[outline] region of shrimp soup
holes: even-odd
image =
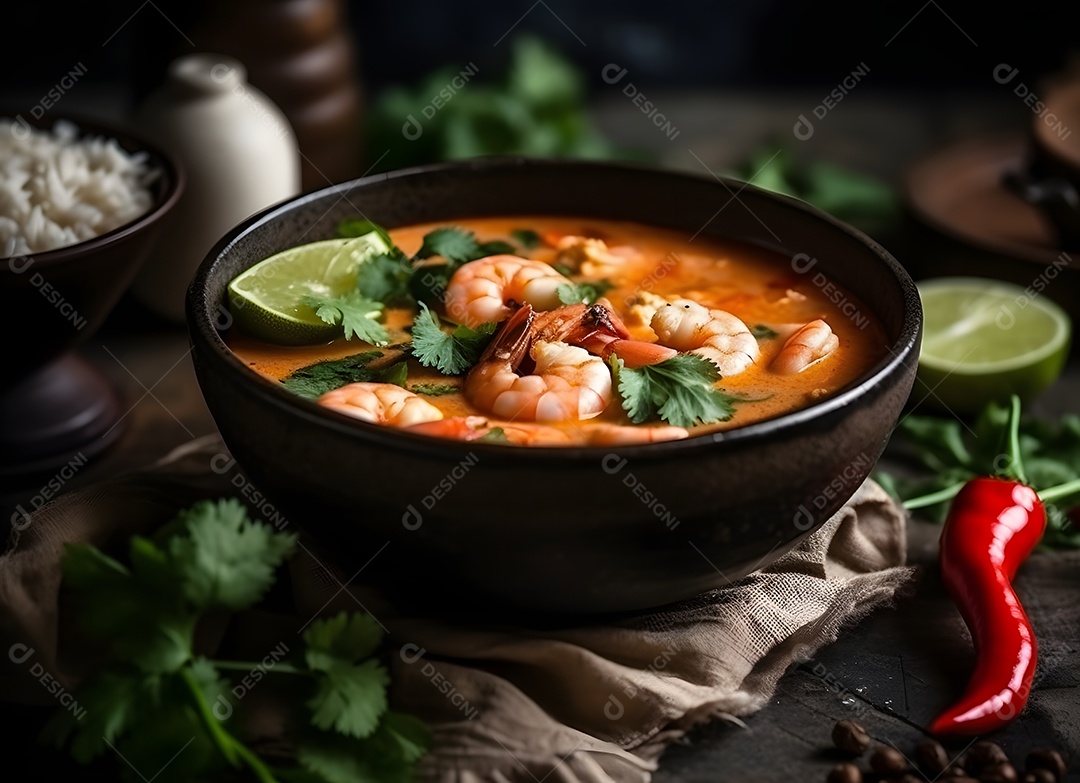
[[[388,231],[388,242],[370,234],[376,249],[359,260],[347,293],[332,299],[306,298],[294,312],[341,325],[338,336],[308,345],[281,345],[262,332],[259,339],[235,327],[225,336],[232,351],[256,372],[320,404],[358,420],[441,437],[536,446],[616,445],[675,439],[743,426],[802,408],[850,385],[886,354],[883,326],[854,296],[816,275],[796,273],[784,257],[746,245],[626,222],[558,217],[498,217],[405,227]]]

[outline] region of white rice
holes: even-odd
[[[159,173],[148,165],[146,152],[129,154],[113,139],[98,137],[79,138],[77,128],[69,122],[56,121],[51,132],[33,128],[22,122],[0,119],[0,258],[52,250],[90,239],[130,222],[148,211],[154,203],[149,186]]]

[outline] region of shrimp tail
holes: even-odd
[[[493,360],[508,362],[512,368],[516,370],[528,354],[533,338],[534,322],[537,314],[529,304],[524,304],[512,313],[510,317],[504,322],[494,338],[486,348],[475,367],[480,367]]]

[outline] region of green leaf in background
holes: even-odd
[[[817,162],[805,165],[797,164],[786,149],[773,143],[759,149],[731,174],[737,178],[747,180],[758,187],[803,200],[841,219],[866,228],[883,224],[896,218],[899,212],[898,196],[889,185],[872,176],[827,162]]]
[[[413,87],[397,87],[382,92],[372,109],[370,159],[380,159],[382,169],[487,155],[514,154],[559,157],[598,158],[626,158],[639,157],[617,149],[592,128],[587,117],[583,78],[575,66],[551,45],[535,37],[519,36],[511,42],[509,63],[502,72],[492,77],[496,67],[482,62],[474,70],[471,63],[455,68],[441,68]],[[440,96],[441,106],[433,105],[433,96]]]
[[[991,404],[973,421],[970,430],[952,417],[909,415],[901,422],[893,447],[916,464],[921,475],[908,480],[879,471],[873,476],[889,493],[900,500],[919,497],[956,485],[977,476],[994,475],[1003,467],[1001,438],[1009,413],[1007,405]],[[1021,420],[1019,430],[1020,457],[1026,469],[1028,482],[1038,491],[1080,479],[1080,415],[1069,414],[1056,421],[1027,417]],[[1080,499],[1079,495],[1046,504],[1048,523],[1042,546],[1049,548],[1080,548],[1080,526],[1074,523],[1067,512],[1076,512]],[[949,505],[947,501],[918,510],[919,514],[935,521],[944,521]]]

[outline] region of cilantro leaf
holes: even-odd
[[[763,324],[756,324],[750,328],[751,333],[757,340],[768,340],[776,338],[778,334],[776,331]]]
[[[1001,440],[1009,415],[1008,405],[991,403],[977,417],[969,433],[956,419],[929,415],[910,415],[903,421],[890,447],[912,458],[928,472],[914,479],[901,479],[879,471],[873,476],[901,500],[921,497],[964,482],[976,476],[993,475],[1000,470]],[[1020,457],[1026,469],[1029,484],[1038,491],[1080,479],[1080,415],[1068,414],[1055,421],[1026,417],[1019,425]],[[1072,496],[1046,504],[1047,528],[1041,546],[1052,549],[1080,548],[1080,531],[1065,511],[1079,506],[1080,497]],[[932,520],[944,521],[950,502],[944,501],[918,510],[920,514]]]
[[[418,383],[407,388],[417,394],[436,397],[443,396],[455,393],[459,391],[459,387],[447,384]]]
[[[734,398],[715,388],[714,384],[721,376],[713,363],[702,357],[692,354],[681,354],[657,364],[634,369],[626,368],[621,359],[613,354],[609,359],[624,409],[633,423],[641,423],[658,417],[672,425],[683,427],[720,422],[730,419],[734,412]]]
[[[504,429],[500,427],[493,427],[486,433],[477,439],[478,442],[494,443],[501,444],[509,443],[509,440],[505,433]]]
[[[588,282],[568,283],[560,285],[555,289],[560,302],[567,305],[580,303],[593,304],[609,290],[615,286],[609,281],[605,279],[592,283]]]
[[[319,673],[316,693],[307,704],[313,710],[312,723],[320,729],[330,730],[360,738],[367,737],[374,731],[387,707],[386,690],[390,678],[386,671],[375,659],[362,660],[372,655],[382,638],[382,630],[369,615],[341,613],[335,617],[313,622],[303,635],[306,645],[305,660],[309,668]]]
[[[434,367],[446,375],[460,375],[477,361],[494,333],[496,325],[492,323],[481,324],[476,330],[460,325],[450,334],[441,329],[440,318],[423,303],[419,303],[420,310],[414,320],[412,335],[413,339],[412,353],[424,367]]]
[[[472,231],[456,227],[449,226],[435,229],[424,236],[422,245],[415,258],[424,259],[434,256],[442,256],[452,263],[461,264],[481,257],[481,250],[480,245]]]
[[[376,728],[380,718],[387,708],[386,689],[389,683],[389,674],[374,658],[359,664],[351,664],[336,660],[322,660],[312,657],[309,651],[308,656],[309,666],[321,672],[316,688],[316,693],[307,703],[312,711],[311,723],[322,730],[333,730],[345,735],[361,738],[369,736]]]
[[[441,304],[444,300],[446,291],[453,273],[457,267],[450,264],[425,264],[414,269],[408,284],[409,294],[419,303],[434,304]]]
[[[116,672],[109,671],[93,677],[80,686],[74,709],[62,709],[53,714],[42,733],[41,740],[59,748],[71,740],[71,755],[80,763],[87,764],[106,750],[108,743],[115,744],[120,736],[140,720],[147,694],[145,675],[136,671]]]
[[[510,232],[510,237],[524,249],[532,249],[538,246],[541,242],[541,237],[536,231],[529,229],[515,229]]]
[[[377,378],[379,371],[366,366],[373,360],[383,356],[382,352],[373,350],[336,360],[321,362],[298,369],[285,378],[281,383],[288,391],[306,398],[315,399],[327,392],[350,383],[371,381]]]
[[[383,240],[387,245],[393,247],[394,244],[389,234],[384,228],[370,220],[359,218],[347,218],[338,223],[338,236],[344,238],[358,237],[375,231]]]
[[[361,340],[374,344],[385,344],[389,339],[389,335],[385,327],[375,319],[379,316],[383,308],[383,304],[369,299],[357,292],[351,292],[337,297],[309,296],[305,297],[305,304],[313,308],[320,319],[329,324],[342,326],[346,339],[350,339],[354,336]]]
[[[409,282],[413,272],[408,259],[395,248],[395,252],[378,255],[359,265],[357,276],[357,292],[364,297],[387,305],[408,304],[410,300]]]
[[[315,778],[302,777],[298,778],[290,776],[287,780],[299,780],[305,783],[377,783],[392,783],[395,778],[388,778],[382,770],[376,768],[371,757],[366,754],[358,753],[354,742],[348,742],[342,737],[337,737],[331,734],[320,734],[319,736],[310,738],[299,744],[296,751],[297,759],[303,767],[315,774]]]
[[[507,242],[499,240],[494,240],[480,244],[479,252],[483,254],[477,257],[481,258],[496,255],[511,254],[515,254],[516,248],[511,244]]]
[[[266,524],[251,521],[244,506],[234,499],[215,502],[203,501],[181,513],[178,518],[184,532],[169,537],[166,549],[181,574],[181,587],[186,598],[200,610],[219,606],[234,610],[240,610],[257,601],[268,590],[274,579],[274,571],[283,561],[295,542],[296,535],[278,533]]]
[[[304,634],[304,640],[308,647],[309,655],[318,654],[320,662],[326,658],[335,658],[350,662],[369,657],[374,653],[383,637],[383,630],[372,617],[366,614],[342,612],[334,617],[322,619],[312,622]]]
[[[107,646],[112,654],[146,672],[168,672],[176,670],[190,657],[194,617],[182,607],[179,588],[173,586],[164,591],[155,583],[160,578],[140,579],[124,566],[92,546],[79,543],[67,546],[62,562],[64,586],[70,589],[79,610],[79,624],[87,635]],[[153,615],[147,616],[147,607],[153,607]]]
[[[317,783],[414,783],[411,766],[425,751],[431,740],[426,728],[410,717],[388,712],[370,737],[358,740],[327,732],[319,732],[303,740],[297,749],[297,758],[304,767],[317,775]]]

